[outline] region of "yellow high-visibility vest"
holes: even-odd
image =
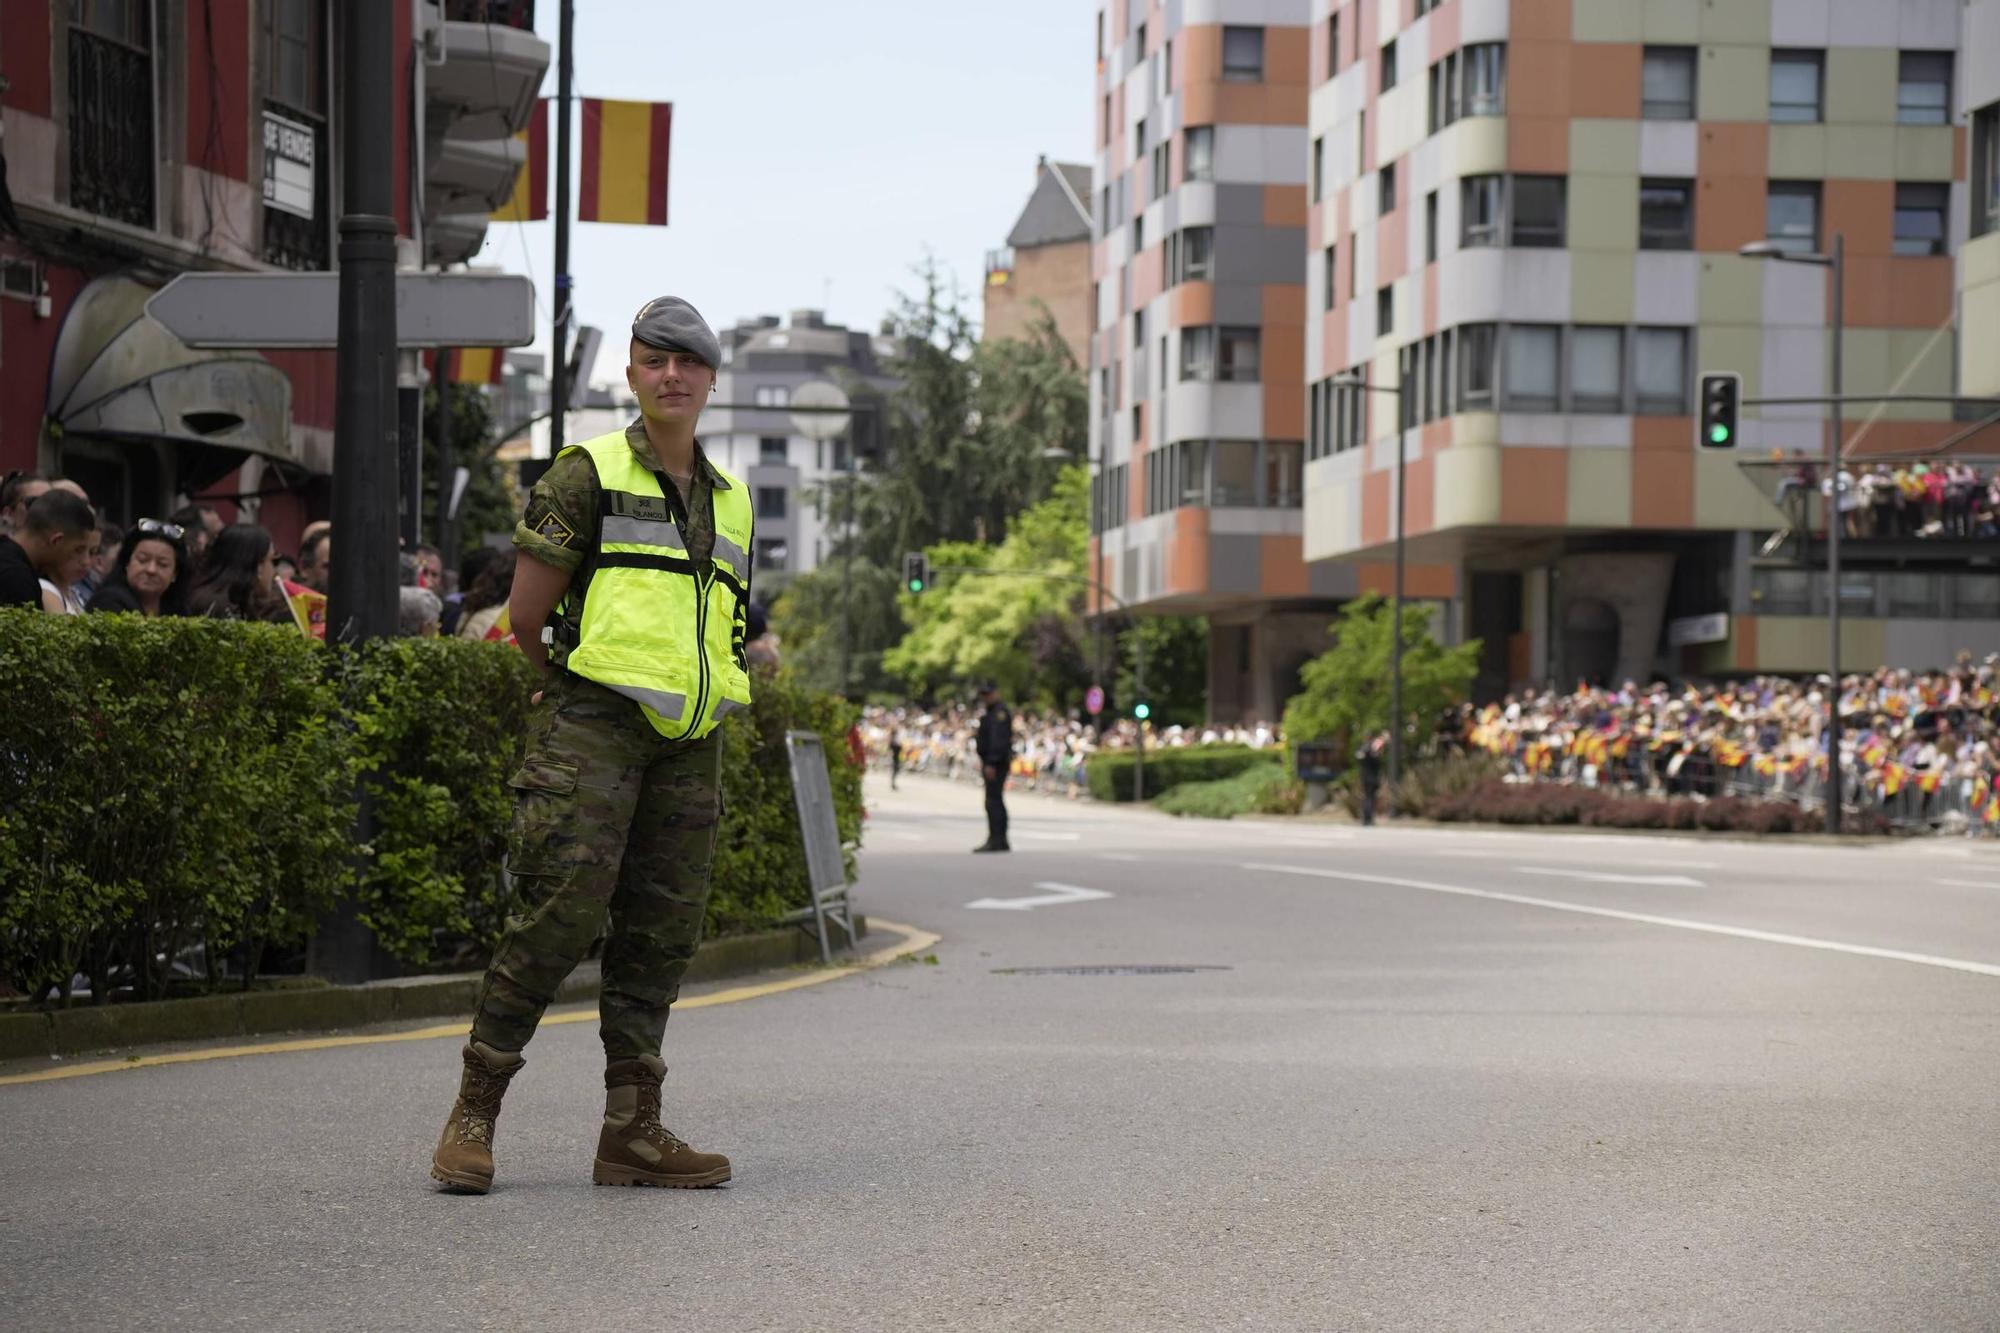
[[[729,485],[712,489],[716,533],[712,558],[705,569],[691,559],[655,473],[635,456],[622,429],[570,446],[590,454],[600,486],[598,545],[576,641],[563,664],[566,669],[636,701],[655,730],[669,739],[696,739],[711,732],[721,717],[750,703],[749,680],[740,660],[737,614],[749,587],[752,511],[745,486],[716,468]]]

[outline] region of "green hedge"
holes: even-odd
[[[212,970],[227,953],[253,967],[268,948],[295,949],[329,908],[347,896],[389,951],[410,967],[479,964],[510,907],[501,865],[513,803],[505,784],[525,745],[523,719],[537,675],[514,649],[457,640],[388,640],[350,651],[310,644],[289,627],[129,616],[58,617],[0,610],[0,976],[0,987],[38,995],[85,972],[99,998],[115,985],[148,997],[172,990],[169,961],[200,944]],[[826,744],[842,836],[860,841],[860,776],[843,760],[851,707],[778,678],[760,677],[752,709],[725,724],[724,805],[708,924],[710,934],[761,929],[809,898],[783,740],[786,729],[817,730]],[[358,856],[351,842],[354,791],[365,782],[375,823],[371,859]]]
[[[1301,805],[1301,789],[1281,759],[1267,759],[1225,779],[1179,783],[1157,801],[1157,809],[1174,816],[1225,819],[1248,814],[1295,814]]]
[[[1230,777],[1260,763],[1269,763],[1283,751],[1253,749],[1246,746],[1208,745],[1147,750],[1145,760],[1145,795],[1150,800],[1185,782],[1212,781]],[[1102,751],[1091,755],[1086,766],[1087,784],[1093,798],[1100,800],[1129,801],[1133,799],[1135,757],[1130,750]]]

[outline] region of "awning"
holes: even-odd
[[[143,311],[145,302],[156,290],[122,274],[93,280],[78,296],[67,313],[51,360],[47,412],[51,435],[178,444],[179,489],[200,489],[242,463],[244,454],[256,454],[304,471],[304,461],[291,436],[291,381],[281,370],[253,352],[191,349]]]

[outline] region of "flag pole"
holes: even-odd
[[[571,306],[571,277],[569,269],[571,194],[571,111],[573,84],[572,38],[574,13],[573,0],[560,0],[559,13],[555,215],[554,308],[550,371],[550,457],[560,453],[565,444],[566,415],[563,409],[569,398],[567,379],[568,331]]]

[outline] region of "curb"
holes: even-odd
[[[360,985],[262,991],[174,1000],[71,1008],[0,1015],[0,1060],[71,1055],[114,1048],[270,1033],[327,1031],[414,1019],[470,1015],[480,978],[477,974],[407,977]],[[796,928],[704,940],[682,979],[683,986],[820,960],[816,938]],[[596,999],[600,982],[596,963],[585,963],[563,981],[552,1004],[569,1004]],[[866,919],[856,913],[857,931],[866,937]]]

